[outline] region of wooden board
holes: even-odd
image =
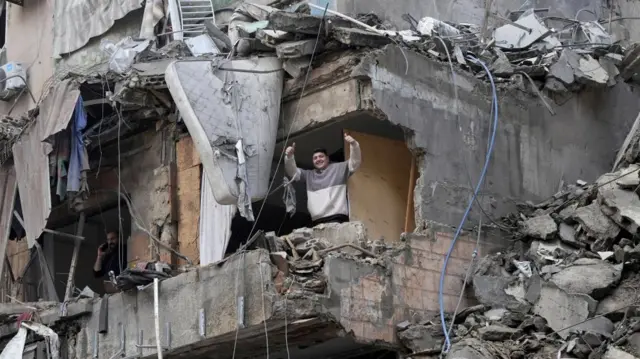
[[[356,173],[350,177],[348,184],[350,207],[350,220],[355,221],[360,221],[364,223],[370,240],[376,240],[382,238],[387,242],[399,241],[401,233],[405,231],[409,193],[411,178],[412,156],[404,141],[394,140],[372,135],[345,130],[359,142],[362,154],[362,164]],[[345,143],[345,151],[348,159],[349,146]]]

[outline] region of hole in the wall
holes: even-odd
[[[349,146],[344,143],[344,132],[350,134],[359,142],[362,153],[362,162],[359,169],[349,178],[347,191],[349,200],[350,220],[363,222],[371,239],[383,239],[388,242],[399,241],[402,232],[412,232],[415,228],[413,190],[418,173],[414,157],[408,148],[405,139],[405,131],[385,120],[381,120],[366,113],[360,113],[317,129],[291,138],[287,145],[296,143],[295,156],[298,168],[313,169],[312,159],[313,149],[325,147],[332,162],[345,161],[349,159]],[[311,218],[307,209],[307,196],[305,184],[297,181],[295,185],[297,213],[291,218],[286,214],[283,199],[283,190],[274,191],[267,199],[256,227],[267,232],[272,231],[279,235],[285,235],[298,228],[312,226]],[[250,236],[249,232],[253,224],[237,216],[232,223],[232,233],[227,252],[232,254]],[[282,163],[274,176],[274,187],[282,183],[284,173]],[[285,144],[279,143],[276,147],[273,166],[274,171]],[[254,215],[258,215],[262,202],[254,203]]]

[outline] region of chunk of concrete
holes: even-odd
[[[419,352],[423,351],[436,350],[442,347],[444,335],[443,335],[442,330],[439,326],[431,325],[413,325],[404,330],[397,333],[397,337],[403,345],[414,352]]]
[[[599,299],[603,298],[620,282],[622,270],[622,265],[613,265],[600,259],[580,258],[570,266],[553,275],[549,280],[556,284],[559,288],[563,289],[569,293],[576,293],[588,295],[595,299]]]
[[[627,352],[612,346],[610,346],[607,350],[602,357],[602,359],[637,359],[639,358]]]
[[[627,339],[628,346],[627,347],[631,355],[640,356],[640,333],[636,332],[629,336]]]
[[[315,35],[319,32],[322,21],[322,18],[306,14],[286,12],[287,11],[275,11],[270,13],[268,18],[271,29],[287,32],[307,34]]]
[[[452,346],[449,352],[446,356],[446,359],[493,359],[494,355],[488,350],[483,342],[475,338],[466,338],[452,345]]]
[[[584,54],[580,56],[578,69],[576,69],[575,74],[576,79],[579,83],[590,86],[597,87],[602,87],[606,86],[609,80],[609,73],[601,66],[599,62],[589,55]]]
[[[510,77],[514,72],[514,68],[513,66],[507,57],[501,50],[495,49],[497,56],[496,60],[491,64],[491,71],[495,76],[502,77]]]
[[[558,227],[554,220],[550,215],[546,214],[528,219],[523,224],[522,233],[530,237],[537,239],[545,240],[550,239],[557,233]]]
[[[570,49],[564,49],[561,53],[560,57],[554,64],[550,66],[549,71],[549,76],[558,80],[562,83],[567,86],[573,86],[576,82],[575,73],[574,69],[579,68],[579,63],[580,59],[579,55]]]
[[[581,242],[576,239],[576,235],[574,227],[569,225],[565,223],[560,223],[559,228],[559,236],[562,242],[578,247],[584,246]]]
[[[613,334],[614,329],[614,325],[612,321],[605,317],[595,317],[591,319],[572,328],[571,327],[572,331],[581,332],[589,332],[601,335],[609,339]]]
[[[610,87],[614,86],[617,82],[615,79],[620,73],[615,63],[611,60],[606,57],[601,57],[598,61],[601,67],[607,72],[608,76],[608,80],[607,85]]]
[[[491,341],[502,341],[512,339],[519,333],[519,330],[505,326],[499,325],[488,325],[490,326],[485,326],[478,329],[478,332],[481,338],[481,339]]]
[[[547,320],[547,325],[559,334],[564,340],[568,337],[570,333],[569,327],[585,321],[595,310],[598,302],[586,294],[570,294],[551,283],[543,283],[538,301],[533,308],[533,312]]]
[[[307,39],[298,41],[286,42],[276,45],[276,53],[279,58],[298,58],[303,56],[310,55],[314,53],[314,51],[322,51],[324,43],[320,39],[316,44],[316,39]]]
[[[301,57],[292,59],[288,59],[283,62],[283,69],[290,75],[294,78],[298,78],[309,68],[311,59],[310,56],[305,56]]]
[[[527,256],[532,259],[537,266],[541,268],[547,264],[552,263],[559,259],[567,256],[575,251],[573,247],[566,244],[559,240],[553,240],[551,241],[533,241],[527,253]]]
[[[526,301],[520,300],[514,296],[507,293],[507,292],[515,278],[486,275],[475,275],[472,280],[475,298],[482,304],[495,308],[505,308],[515,312],[528,312],[531,307]]]
[[[630,167],[621,171],[604,175],[598,179],[597,183],[602,185],[598,190],[598,199],[602,205],[602,212],[611,218],[617,224],[633,234],[637,234],[640,227],[640,199],[635,192],[622,189],[614,182],[616,177],[623,175],[634,176],[638,169],[635,167]]]
[[[256,39],[260,40],[263,44],[270,47],[274,47],[278,44],[286,41],[290,41],[294,39],[294,34],[282,31],[267,29],[259,29],[256,33]]]
[[[595,202],[587,206],[578,208],[574,214],[573,219],[583,226],[582,227],[587,236],[594,238],[614,238],[619,234],[620,230],[619,226],[603,213],[599,204]]]
[[[389,37],[365,30],[355,28],[335,27],[332,34],[333,38],[339,42],[348,46],[367,47],[381,47],[391,43],[391,39]]]
[[[612,320],[616,321],[622,319],[626,310],[626,308],[637,303],[640,299],[639,295],[636,288],[636,281],[630,278],[628,284],[626,279],[606,297],[600,301],[597,307],[596,314],[601,315],[606,315]]]

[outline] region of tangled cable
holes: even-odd
[[[457,228],[450,246],[445,257],[439,283],[439,288],[438,295],[441,323],[445,337],[445,342],[442,353],[448,353],[451,347],[451,343],[445,319],[444,304],[444,283],[446,276],[447,265],[456,243],[461,233],[463,226],[467,219],[481,187],[484,181],[493,151],[498,123],[498,103],[496,87],[491,73],[486,64],[473,56],[468,55],[467,59],[472,62],[481,65],[487,73],[491,84],[492,92],[492,108],[493,118],[492,131],[488,149],[485,158],[485,162],[478,181],[474,190],[473,195],[468,204],[460,223]]]

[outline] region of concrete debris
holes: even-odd
[[[391,39],[388,37],[364,30],[352,28],[337,27],[333,29],[333,38],[344,45],[356,47],[380,47],[391,43]]]
[[[313,54],[315,50],[320,52],[323,48],[323,42],[316,42],[315,39],[307,39],[298,41],[282,43],[276,46],[276,53],[279,58],[298,58],[304,56]]]
[[[636,359],[639,358],[635,356],[615,347],[609,347],[608,349],[602,357],[602,359]]]
[[[602,299],[617,285],[621,278],[622,266],[615,266],[600,259],[580,258],[574,262],[568,267],[553,275],[549,280],[560,288],[570,293],[586,294],[596,299]]]
[[[296,78],[300,77],[311,65],[311,60],[310,56],[305,56],[297,58],[288,59],[283,62],[283,68],[291,77]]]
[[[418,22],[417,27],[418,32],[424,35],[433,36],[450,37],[455,36],[460,34],[460,32],[457,28],[442,21],[429,17],[424,17]]]
[[[617,236],[620,231],[620,227],[603,213],[601,206],[594,202],[591,205],[579,208],[575,212],[573,219],[580,224],[582,230],[586,235],[587,237],[594,238],[613,238]]]
[[[491,341],[502,341],[514,338],[516,336],[519,334],[519,330],[500,325],[488,325],[490,326],[485,326],[477,330],[481,339]]]
[[[322,22],[322,18],[310,15],[311,14],[292,13],[284,11],[276,11],[271,13],[268,18],[271,29],[287,32],[306,34],[313,35],[317,35],[320,29],[320,26]]]
[[[542,215],[537,217],[532,218],[524,222],[522,231],[529,237],[544,240],[550,239],[556,234],[558,230],[558,226],[550,215]]]

